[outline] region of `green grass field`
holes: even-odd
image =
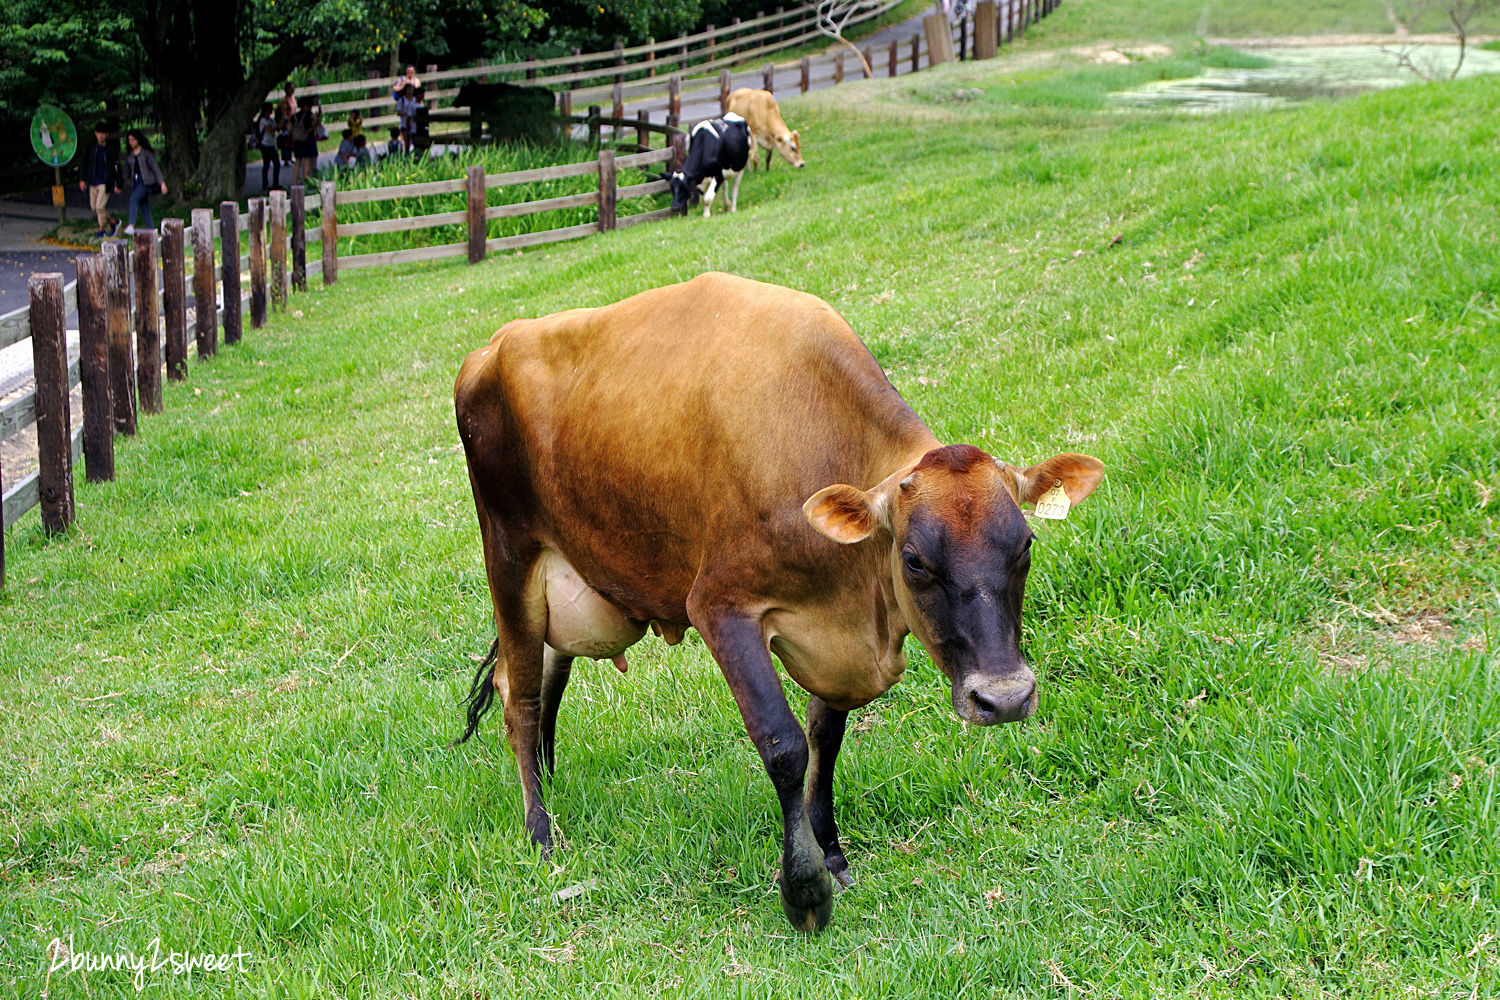
[[[1491,997],[1500,993],[1500,681],[1494,652],[1500,605],[1500,367],[1499,78],[1418,87],[1307,109],[1198,119],[1097,108],[1100,73],[1134,81],[1136,66],[1009,77],[976,66],[860,84],[784,103],[810,164],[747,177],[738,216],[692,217],[491,261],[351,271],[168,388],[166,412],[119,446],[117,482],[79,487],[77,530],[47,541],[32,517],[10,531],[0,615],[0,992],[25,997],[133,997],[128,973],[47,974],[54,937],[80,952],[249,951],[244,972],[145,975],[143,995],[320,997]],[[451,749],[471,671],[492,637],[476,522],[452,417],[451,384],[461,358],[507,319],[612,300],[714,268],[812,291],[841,309],[937,435],[1022,463],[1068,449],[1097,454],[1109,469],[1100,491],[1063,523],[1039,524],[1024,646],[1042,681],[1040,710],[1026,723],[980,731],[957,722],[943,679],[915,645],[906,681],[852,718],[835,799],[856,882],[816,938],[786,927],[772,885],[781,831],[774,798],[722,679],[695,636],[673,649],[647,638],[626,673],[582,662],[563,706],[550,803],[564,849],[544,860],[526,844],[513,762],[490,717],[486,740]]]

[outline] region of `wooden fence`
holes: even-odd
[[[586,104],[609,105],[615,118],[624,117],[625,105],[676,114],[683,96],[711,99],[716,88],[719,92],[721,109],[731,87],[732,69],[782,51],[829,39],[816,28],[816,17],[807,7],[800,7],[666,41],[599,52],[439,71],[431,65],[421,77],[429,107],[457,96],[458,88],[432,88],[431,84],[483,78],[557,89],[558,109],[565,115]],[[949,25],[942,15],[928,15],[923,32],[879,46],[866,43],[860,49],[874,76],[888,76],[954,59],[994,57],[999,46],[1024,36],[1029,27],[1057,8],[1062,0],[983,0],[972,19]],[[763,65],[761,87],[774,91],[775,76],[797,71],[802,92],[822,83],[843,81],[849,61],[857,74],[863,71],[846,46],[836,46],[818,56]],[[389,80],[383,79],[320,85],[299,90],[301,96],[364,92],[362,97],[322,105],[325,116],[351,111],[388,111],[394,107]],[[849,21],[851,26],[877,19],[901,2],[892,0]],[[367,129],[398,122],[394,112],[363,119]],[[332,133],[343,126],[341,121],[326,122]]]
[[[32,275],[27,306],[0,317],[0,349],[32,339],[35,388],[0,406],[0,442],[36,425],[38,470],[7,489],[0,469],[1,520],[6,529],[36,505],[47,533],[64,531],[75,518],[73,466],[82,460],[89,482],[114,478],[114,436],[139,432],[139,415],[162,411],[162,381],[186,378],[189,343],[200,359],[217,353],[220,336],[230,346],[241,339],[246,313],[252,330],[265,325],[269,308],[286,309],[289,290],[304,291],[309,276],[334,284],[339,270],[461,256],[476,264],[489,254],[572,239],[663,218],[670,208],[620,216],[618,203],[667,191],[665,180],[619,186],[620,169],[679,164],[686,148],[682,131],[639,119],[594,118],[594,126],[636,133],[635,153],[602,148],[594,160],[492,175],[473,165],[465,178],[372,189],[338,190],[334,181],[323,181],[318,196],[298,188],[250,200],[245,213],[236,202],[222,202],[216,219],[208,208],[193,210],[191,227],[174,218],[164,221],[161,232],[138,232],[131,241],[107,240],[98,253],[78,257],[78,280],[64,285],[59,274]],[[339,257],[338,237],[414,230],[465,223],[468,239],[459,243]],[[339,225],[339,205],[465,192],[465,210]],[[580,206],[597,207],[596,222],[493,239],[486,238],[486,221]],[[534,201],[486,206],[488,189],[578,176],[596,176],[596,190]],[[69,359],[65,316],[78,312],[78,353]],[[73,420],[71,392],[81,387],[82,420]],[[307,243],[321,243],[319,258],[307,261]],[[667,139],[664,148],[649,148],[653,133]],[[0,585],[4,579],[4,539],[0,533]],[[190,319],[186,306],[189,287],[196,307]],[[198,304],[214,303],[211,322]],[[307,226],[310,213],[320,214],[317,227]]]
[[[681,89],[673,77],[666,124],[651,122],[648,112],[626,119],[616,96],[614,114],[606,117],[597,106],[572,119],[597,142],[611,128],[615,142],[634,131],[633,153],[602,147],[594,160],[491,175],[475,164],[464,178],[383,188],[339,190],[335,181],[323,181],[318,195],[299,187],[250,200],[244,213],[235,201],[192,212],[191,226],[169,218],[160,232],[138,232],[132,242],[107,240],[99,253],[78,258],[78,281],[64,285],[59,274],[33,274],[29,284],[29,305],[0,317],[0,350],[31,338],[36,388],[0,406],[0,443],[36,425],[38,470],[7,490],[0,468],[0,528],[8,528],[33,506],[40,506],[42,526],[49,533],[64,531],[75,519],[73,468],[81,459],[89,482],[114,478],[113,436],[137,434],[140,415],[162,411],[162,380],[185,379],[190,343],[200,359],[217,353],[221,329],[225,345],[239,342],[247,310],[252,330],[265,325],[269,308],[286,309],[289,290],[303,291],[313,275],[326,285],[336,282],[339,270],[463,256],[477,264],[488,254],[568,240],[664,218],[670,208],[620,216],[618,202],[668,191],[664,180],[619,186],[618,171],[661,164],[675,170],[686,152],[685,134],[677,125]],[[979,4],[974,34],[933,14],[924,22],[924,34],[890,42],[880,53],[864,50],[873,72],[914,70],[964,56],[972,36],[972,57],[990,58],[996,47],[1057,6],[1058,0],[987,0]],[[456,224],[467,226],[464,242],[339,257],[337,238]],[[465,209],[419,216],[339,224],[338,206],[460,192],[466,195]],[[586,206],[597,207],[597,219],[586,224],[488,239],[487,220]],[[596,176],[596,190],[525,202],[488,206],[487,190],[578,176]],[[846,53],[835,51],[828,60],[833,76],[813,76],[811,59],[799,60],[801,90],[823,80],[842,82]],[[78,312],[79,353],[70,359],[65,316]],[[72,419],[70,394],[81,387],[81,421]],[[721,106],[729,94],[725,70],[716,82]],[[0,586],[5,572],[4,535],[0,529]],[[307,260],[307,243],[321,243],[318,259]],[[189,286],[196,306],[191,319],[186,307]],[[656,134],[666,139],[664,148],[650,148]],[[774,67],[767,65],[764,82],[772,84]],[[308,227],[309,213],[320,215],[317,227]]]

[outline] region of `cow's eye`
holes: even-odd
[[[903,564],[907,572],[914,577],[925,577],[929,574],[921,561],[913,552],[905,552],[902,558]]]
[[[1026,540],[1023,551],[1029,552],[1035,539],[1035,535],[1030,535]]]

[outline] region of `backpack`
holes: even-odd
[[[292,119],[291,136],[294,143],[305,142],[312,137],[311,114],[305,109],[300,109]]]

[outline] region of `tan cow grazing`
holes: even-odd
[[[616,660],[653,625],[672,644],[693,626],[722,670],[778,796],[784,824],[780,896],[789,922],[806,932],[826,926],[832,910],[833,880],[852,882],[833,815],[832,780],[848,714],[890,689],[904,674],[903,639],[913,633],[951,684],[952,706],[959,717],[979,726],[1025,719],[1037,704],[1036,680],[1020,650],[1021,612],[1033,533],[1020,507],[1042,501],[1054,517],[1088,496],[1103,476],[1093,457],[1065,453],[1021,469],[968,445],[942,445],[896,390],[839,313],[813,295],[720,273],[710,273],[609,305],[508,322],[463,364],[455,386],[456,413],[478,515],[498,637],[470,692],[466,740],[497,693],[520,774],[527,831],[546,851],[552,827],[542,799],[542,768],[553,769],[557,711],[576,656]],[[772,654],[810,695],[806,735],[784,697]]]
[[[739,87],[729,95],[727,111],[738,114],[747,120],[754,143],[766,151],[765,168],[769,171],[773,150],[779,151],[783,158],[794,167],[800,168],[805,165],[801,152],[799,132],[787,128],[780,114],[778,104],[770,91]],[[753,165],[755,158],[753,154],[751,160]]]

